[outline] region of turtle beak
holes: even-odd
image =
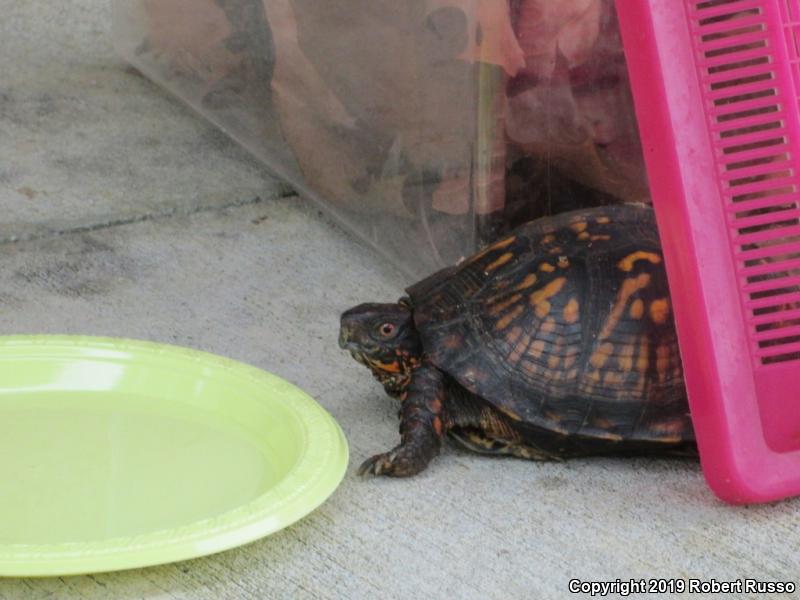
[[[354,345],[352,341],[352,333],[349,327],[343,323],[340,328],[339,336],[338,340],[338,344],[341,349],[349,350],[354,348]]]
[[[350,314],[353,310],[345,312],[341,317],[340,322],[340,328],[338,341],[339,347],[345,350],[359,350],[358,340],[360,336],[358,334],[362,327],[362,319],[357,315]]]
[[[367,366],[366,360],[363,355],[359,350],[358,345],[351,340],[351,333],[345,326],[341,326],[338,342],[340,348],[347,350],[356,361]]]
[[[348,335],[344,327],[341,327],[339,333],[338,344],[341,349],[347,349],[348,341]]]

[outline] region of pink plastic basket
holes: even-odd
[[[704,473],[713,490],[722,498],[735,503],[767,501],[800,493],[800,346],[800,186],[797,165],[800,154],[800,112],[797,105],[800,82],[800,0],[616,0],[655,207],[664,248],[691,407]]]

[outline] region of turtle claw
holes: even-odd
[[[414,447],[400,445],[391,451],[373,456],[364,462],[357,471],[358,475],[367,477],[372,476],[407,477],[415,475],[425,469],[428,461],[414,451]]]
[[[393,462],[398,454],[394,451],[373,456],[362,463],[357,472],[358,476],[367,477],[385,475],[391,475],[393,468]]]

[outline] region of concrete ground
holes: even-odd
[[[566,598],[569,579],[668,578],[799,580],[800,501],[736,508],[721,505],[710,493],[695,462],[656,460],[579,460],[551,465],[483,458],[448,447],[425,473],[411,480],[359,480],[353,471],[366,456],[393,446],[397,435],[396,409],[369,374],[336,347],[338,313],[349,306],[368,299],[389,300],[399,295],[405,277],[270,177],[265,170],[208,125],[115,58],[106,35],[110,17],[106,1],[83,0],[66,3],[0,1],[0,329],[0,333],[66,333],[132,337],[179,344],[221,354],[270,370],[303,387],[333,414],[349,438],[352,463],[342,485],[326,504],[296,525],[254,544],[206,558],[140,570],[71,578],[0,580],[0,598],[171,599],[281,598]]]

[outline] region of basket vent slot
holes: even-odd
[[[786,96],[786,90],[779,88],[780,76],[764,7],[770,0],[707,0],[692,3],[691,19],[704,93],[710,106],[709,119],[723,194],[727,201],[729,229],[739,251],[738,267],[741,297],[748,314],[752,344],[763,366],[800,360],[800,182],[790,141],[796,133],[788,127],[786,110],[797,110],[797,98]],[[791,6],[788,10],[796,22],[787,29],[786,39],[794,59],[792,67],[796,83],[800,83],[800,13],[800,1],[781,0]]]

